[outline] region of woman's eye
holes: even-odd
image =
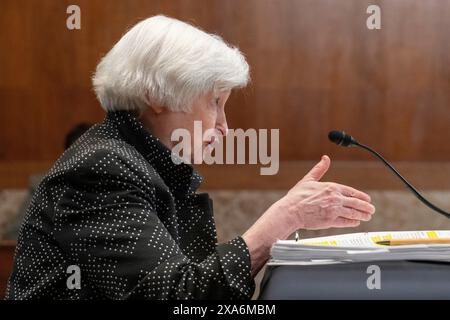
[[[215,100],[217,107],[219,105],[220,99],[221,98],[216,98],[216,102]]]

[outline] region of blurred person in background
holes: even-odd
[[[27,210],[30,204],[31,200],[35,193],[42,179],[45,175],[45,173],[37,173],[29,176],[29,185],[26,196],[21,205],[17,213],[13,218],[8,224],[5,231],[3,238],[7,240],[17,240],[18,235],[21,224],[25,216]],[[64,149],[66,150],[83,134],[91,127],[91,124],[85,123],[79,123],[70,130],[65,137],[64,142]]]

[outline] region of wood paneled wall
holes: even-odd
[[[280,128],[280,161],[314,160],[326,153],[339,160],[372,160],[366,153],[339,149],[327,141],[326,135],[330,129],[341,128],[376,148],[390,159],[398,161],[450,161],[450,0],[245,0],[160,0],[81,0],[73,1],[51,0],[1,0],[0,11],[0,163],[54,161],[62,151],[64,135],[72,126],[81,121],[94,122],[103,120],[103,113],[93,94],[90,78],[99,60],[129,27],[141,19],[160,13],[191,22],[209,32],[217,33],[244,52],[251,66],[252,82],[248,88],[233,94],[227,105],[228,123],[233,128]],[[368,4],[379,4],[382,10],[382,29],[374,31],[366,29],[367,9]],[[81,30],[66,29],[66,7],[75,3],[81,7]]]

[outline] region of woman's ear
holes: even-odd
[[[156,114],[159,114],[163,112],[165,108],[161,106],[153,104],[151,104],[150,106],[149,104],[149,108]]]
[[[164,107],[159,105],[155,103],[151,100],[149,95],[147,91],[147,94],[145,95],[146,101],[147,104],[149,109],[155,114],[159,114],[164,111],[165,108]]]

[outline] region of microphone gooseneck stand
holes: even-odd
[[[353,137],[349,135],[342,131],[333,131],[329,133],[329,138],[332,142],[342,146],[357,146],[369,152],[384,163],[406,186],[421,202],[431,209],[437,212],[450,219],[450,213],[443,210],[432,203],[428,200],[413,186],[386,160],[377,152],[369,147],[356,141]]]

